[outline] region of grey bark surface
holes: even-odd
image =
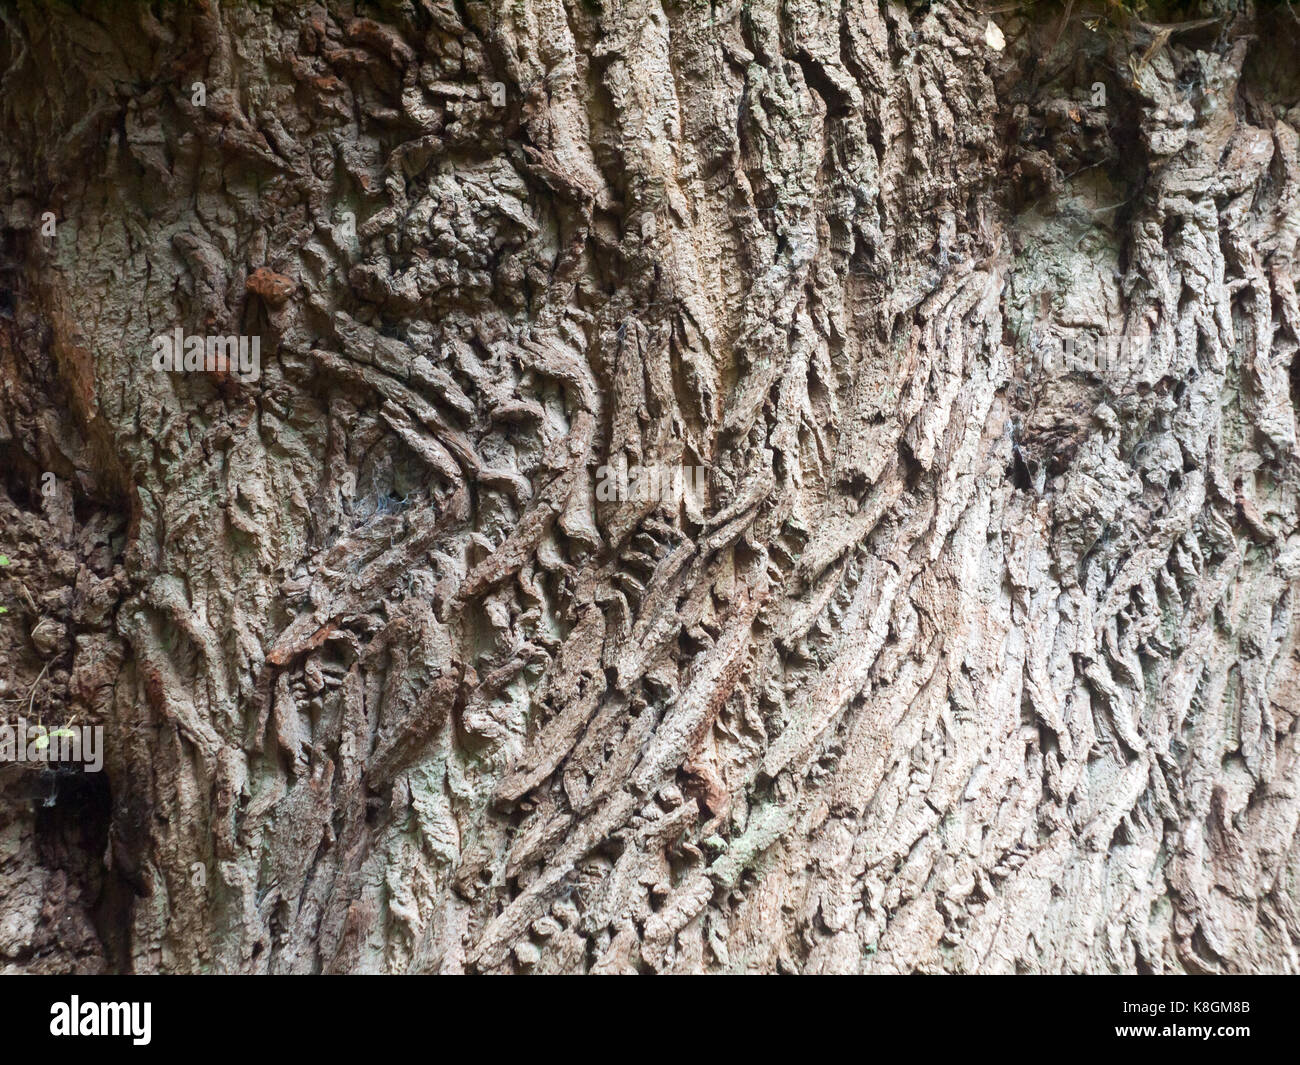
[[[0,972],[1293,972],[1300,968],[1300,660],[1297,405],[1300,401],[1300,25],[1287,7],[1211,12],[1210,22],[1150,24],[1082,4],[993,13],[961,0],[914,5],[868,0],[411,0],[386,5],[0,5],[0,554],[0,702],[6,716],[105,726],[105,772],[71,780],[0,765]],[[154,371],[149,338],[175,330],[261,337],[261,377]],[[597,499],[597,470],[621,458],[632,465],[709,469],[700,503]],[[1097,373],[1046,367],[1040,346],[1070,333],[1146,340],[1143,363]]]

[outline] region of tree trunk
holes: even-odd
[[[0,651],[4,718],[105,729],[103,773],[0,765],[0,970],[178,972],[1065,972],[1296,971],[1300,966],[1300,691],[1297,239],[1300,235],[1300,24],[1290,8],[1204,4],[1208,21],[1148,23],[1098,2],[987,12],[967,0],[537,0],[243,5],[2,4],[0,194],[5,206],[0,311]],[[157,370],[157,353],[174,334],[255,339],[260,363]]]

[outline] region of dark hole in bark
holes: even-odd
[[[54,767],[40,772],[36,808],[36,825],[42,860],[49,864],[74,872],[81,857],[90,854],[95,862],[100,861],[106,844],[110,812],[110,791],[106,774],[84,772],[77,768]]]
[[[1289,379],[1290,395],[1293,411],[1300,411],[1300,352],[1290,362],[1289,371]]]
[[[39,773],[35,787],[36,846],[40,862],[50,869],[60,869],[83,887],[86,899],[91,900],[90,917],[104,950],[107,969],[116,972],[129,971],[129,911],[134,892],[122,877],[104,866],[111,818],[111,786],[106,772],[87,772],[73,767],[54,767]]]
[[[1013,456],[1012,464],[1008,472],[1017,489],[1028,492],[1032,489],[1032,478],[1027,464],[1019,448],[1015,447],[1012,452]]]
[[[35,479],[36,472],[31,462],[25,458],[17,448],[0,447],[0,468],[4,468],[4,488],[10,499],[19,510],[28,511],[36,510],[39,505],[39,498],[32,492],[31,481]]]

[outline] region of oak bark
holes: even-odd
[[[103,774],[53,774],[0,765],[0,970],[176,972],[1292,972],[1300,968],[1298,485],[1300,154],[1300,26],[1289,8],[1206,4],[1206,20],[1146,24],[1112,4],[988,11],[966,0],[433,0],[242,4],[0,5],[0,390],[0,696],[6,716],[105,727]],[[260,338],[261,375],[156,372],[150,339],[175,331]],[[597,498],[602,468],[707,469],[702,498]],[[1117,367],[1060,366],[1053,346],[1072,338],[1127,338],[1147,354]]]

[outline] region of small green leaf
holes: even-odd
[[[10,565],[10,561],[8,557],[4,555],[0,555],[0,566],[6,566]]]
[[[35,750],[43,750],[49,745],[50,737],[46,734],[35,739],[32,745]]]
[[[3,607],[0,607],[0,615],[7,614],[8,612],[7,608]]]
[[[48,734],[50,738],[67,736],[71,737],[75,735],[75,733],[72,729],[64,727],[54,730]]]

